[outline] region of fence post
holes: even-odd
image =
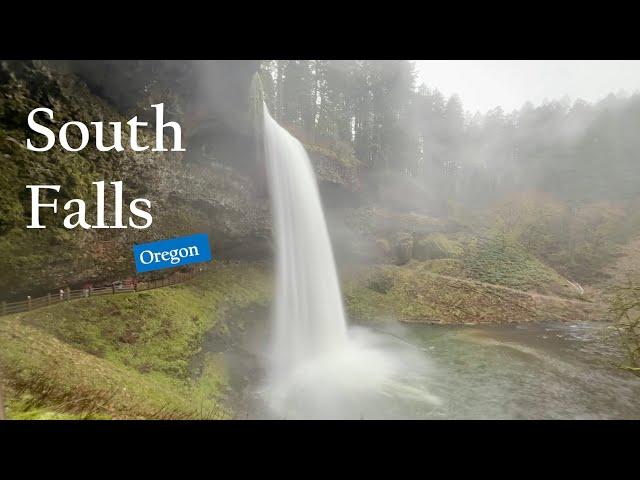
[[[115,294],[115,285],[113,282],[111,286],[112,288],[112,294]]]
[[[70,293],[70,287],[66,287],[66,292],[67,300],[71,300]]]
[[[51,303],[51,294],[49,293],[47,293],[47,305],[50,305]]]
[[[32,304],[32,300],[30,295],[27,296],[28,305],[27,309],[30,310],[31,310]]]

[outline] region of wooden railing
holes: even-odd
[[[38,297],[27,296],[26,300],[13,302],[2,302],[0,309],[0,315],[6,315],[16,313],[24,312],[48,306],[77,299],[103,295],[113,295],[121,293],[136,292],[144,291],[183,283],[193,278],[200,273],[208,269],[208,265],[204,264],[189,272],[176,272],[166,278],[155,280],[132,282],[115,282],[109,286],[95,287],[72,290],[68,288],[61,292],[53,293]]]

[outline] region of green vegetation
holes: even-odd
[[[636,237],[617,251],[616,260],[606,267],[606,273],[608,277],[606,281],[609,286],[626,284],[637,281],[640,274],[640,238]]]
[[[186,284],[144,292],[82,299],[0,319],[0,336],[2,340],[0,359],[9,390],[8,407],[9,415],[13,417],[61,414],[92,416],[99,415],[121,418],[166,418],[227,417],[234,414],[221,404],[227,389],[224,362],[214,356],[207,356],[196,377],[191,377],[190,362],[200,350],[205,332],[212,331],[224,341],[230,341],[230,331],[224,314],[231,308],[263,303],[268,299],[270,281],[264,270],[256,265],[219,265]]]
[[[45,418],[57,415],[85,418],[97,415],[113,418],[189,418],[201,410],[201,406],[188,397],[188,383],[178,381],[167,376],[155,374],[143,374],[115,362],[111,362],[78,349],[36,328],[26,325],[19,319],[8,317],[0,320],[0,332],[3,348],[0,354],[7,391],[7,414],[9,418],[40,418],[41,413]],[[224,410],[217,404],[209,404],[207,409],[216,415],[225,416]]]
[[[483,282],[511,287],[522,290],[563,295],[576,295],[576,289],[552,269],[544,264],[526,251],[521,245],[505,236],[497,236],[490,239],[478,242],[467,254],[465,258],[465,267],[470,277]]]
[[[613,288],[613,294],[611,298],[611,311],[614,315],[615,325],[620,336],[621,341],[626,357],[620,362],[619,367],[640,377],[640,286],[638,283],[637,273],[635,279],[630,279],[624,284],[618,285]]]
[[[530,191],[517,194],[511,194],[490,209],[483,215],[478,216],[472,226],[473,231],[482,231],[482,223],[489,226],[487,235],[507,237],[517,242],[527,251],[569,279],[585,283],[596,284],[606,282],[609,276],[608,270],[621,246],[630,241],[637,233],[640,226],[640,215],[634,201],[627,204],[604,201],[574,205],[550,194],[537,191]]]
[[[331,145],[331,148],[325,146],[309,143],[305,143],[304,146],[308,153],[313,154],[314,153],[335,161],[347,168],[352,168],[360,166],[360,162],[356,158],[352,150],[349,145],[341,142]]]
[[[451,240],[441,233],[435,233],[426,236],[416,241],[413,247],[413,257],[418,260],[429,260],[455,258],[462,256],[464,252],[463,248],[458,242]]]
[[[464,270],[464,264],[462,260],[445,258],[443,259],[438,259],[426,261],[423,264],[423,268],[433,273],[453,277],[466,278],[466,274]]]
[[[565,320],[591,319],[600,320],[606,318],[606,310],[600,304],[558,297],[533,294],[511,288],[485,284],[470,279],[458,278],[434,272],[454,272],[460,265],[457,261],[434,262],[412,262],[402,267],[390,265],[364,268],[352,275],[346,283],[344,294],[347,310],[352,318],[365,322],[389,317],[408,322],[447,323],[513,322],[556,319]]]

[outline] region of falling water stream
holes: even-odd
[[[264,110],[264,138],[276,244],[276,288],[271,348],[268,357],[268,379],[264,393],[275,416],[290,418],[360,418],[366,413],[371,416],[372,396],[388,396],[399,390],[399,373],[408,371],[404,364],[409,358],[381,347],[379,336],[367,330],[348,330],[334,258],[317,184],[310,160],[303,146],[271,117],[265,105]],[[403,385],[408,392],[409,385]]]
[[[334,259],[317,185],[308,155],[301,144],[273,119],[265,108],[264,124],[266,156],[271,193],[277,251],[277,276],[275,306],[274,370],[282,373],[301,363],[345,348],[348,342],[346,322]]]

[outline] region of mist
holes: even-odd
[[[0,61],[0,151],[4,159],[0,228],[0,361],[3,365],[2,396],[8,418],[224,418],[639,418],[638,292],[640,280],[640,95],[634,87],[640,63],[590,64],[591,71],[571,62],[437,62],[398,60],[186,60]],[[55,137],[68,123],[125,122],[134,116],[149,124],[140,129],[140,141],[152,146],[157,125],[152,105],[163,104],[163,122],[179,123],[182,149],[102,150],[92,128],[85,148],[75,153],[57,142],[44,153],[27,149],[29,111],[39,107],[56,112],[46,126]],[[89,213],[104,202],[106,219],[133,198],[148,199],[153,207],[153,224],[144,229],[97,228],[69,230],[49,209],[42,209],[42,229],[26,229],[32,202],[23,185],[61,185],[58,201],[86,198]],[[208,238],[212,260],[145,271],[134,262],[136,246],[197,235]],[[97,180],[123,184],[122,201],[97,201],[91,186]],[[70,129],[70,145],[85,144],[82,130]],[[110,143],[115,131],[104,127],[105,142]],[[131,141],[132,132],[122,129],[122,143]]]
[[[365,229],[389,243],[389,250],[399,249],[398,230],[404,230],[416,240],[431,229],[420,229],[415,221],[399,227],[402,215],[413,214],[445,222],[450,230],[469,228],[463,217],[490,233],[491,227],[510,229],[509,234],[520,236],[532,226],[506,226],[499,212],[504,201],[543,211],[553,202],[558,231],[551,237],[567,236],[568,229],[576,230],[559,245],[539,247],[537,254],[564,272],[583,279],[591,274],[581,271],[575,256],[575,243],[580,244],[596,222],[615,222],[613,211],[626,212],[633,209],[638,196],[640,173],[637,157],[640,141],[634,132],[640,121],[640,93],[617,93],[619,84],[613,83],[601,100],[589,102],[577,97],[586,87],[570,96],[539,100],[539,89],[518,85],[523,96],[529,90],[537,105],[522,97],[521,108],[497,107],[473,115],[464,98],[456,94],[446,97],[429,78],[429,68],[417,61],[292,61],[263,61],[260,69],[267,101],[276,119],[308,145],[319,146],[333,154],[344,169],[356,164],[360,181],[355,196],[337,195],[332,182],[319,182],[338,256],[353,257],[355,244],[360,255],[369,259],[379,254],[370,235],[364,243],[353,238]],[[529,71],[527,62],[516,62],[510,67],[506,61],[496,68],[494,87],[485,93],[511,88],[499,71],[518,68]],[[385,229],[381,215],[360,215],[368,225],[349,229],[347,217],[373,209],[379,214],[386,211],[394,224]],[[623,62],[632,73],[623,78],[628,82],[637,66],[634,62]],[[475,83],[475,78],[457,78],[455,85]],[[593,81],[600,93],[608,75]],[[572,257],[570,264],[556,261],[554,255]],[[478,81],[489,82],[491,61],[483,79]],[[628,237],[621,233],[615,240],[624,242]],[[387,261],[404,262],[390,254]],[[449,78],[436,70],[436,79]],[[443,91],[451,91],[451,84],[443,84]],[[518,239],[535,244],[539,239]],[[394,236],[386,235],[385,230],[394,231]]]

